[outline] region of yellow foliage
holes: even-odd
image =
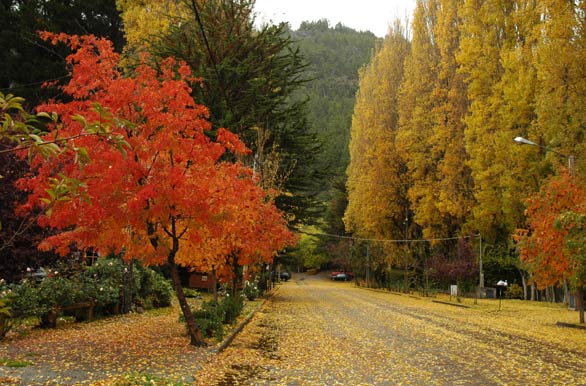
[[[386,38],[382,46],[373,56],[371,63],[360,71],[360,82],[352,121],[350,151],[350,164],[347,170],[348,180],[349,203],[344,219],[347,229],[361,235],[376,238],[403,237],[403,223],[406,206],[405,185],[401,175],[402,163],[396,151],[395,138],[398,122],[397,99],[398,90],[403,74],[403,61],[408,51],[408,43],[404,35],[404,30],[397,21]]]
[[[127,40],[127,49],[139,50],[148,47],[153,38],[159,37],[168,33],[171,23],[180,23],[182,18],[187,17],[188,13],[188,6],[186,2],[178,0],[117,0],[117,6],[120,11],[124,26],[125,36]]]

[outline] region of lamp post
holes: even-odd
[[[501,310],[501,306],[503,294],[506,290],[508,286],[508,284],[507,280],[501,280],[496,284],[497,290],[497,295],[499,299],[499,311]]]
[[[514,141],[519,144],[529,145],[539,147],[547,151],[549,151],[561,156],[567,159],[568,161],[568,170],[570,174],[573,174],[574,164],[574,156],[572,155],[566,155],[548,147],[543,146],[536,143],[525,138],[519,136],[515,138],[514,137]]]

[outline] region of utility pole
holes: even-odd
[[[366,251],[366,271],[365,275],[366,287],[369,288],[370,288],[370,283],[369,285],[370,280],[369,275],[370,277],[370,267],[369,248],[369,243],[367,240]]]
[[[480,233],[478,234],[479,238],[479,284],[478,288],[477,295],[474,301],[474,304],[477,304],[477,299],[486,297],[486,295],[484,287],[485,281],[484,283],[483,261],[483,256],[482,237]]]

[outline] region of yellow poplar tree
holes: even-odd
[[[464,117],[467,111],[468,103],[463,74],[458,73],[456,57],[459,47],[460,36],[458,12],[458,6],[462,4],[464,0],[441,0],[435,31],[435,40],[439,54],[437,82],[432,93],[434,100],[433,116],[434,120],[433,134],[430,138],[431,153],[438,156],[438,162],[436,168],[436,182],[428,193],[436,198],[435,208],[443,220],[444,233],[435,236],[452,237],[460,232],[474,205],[474,199],[472,191],[473,185],[471,171],[467,163],[468,158],[464,141]]]
[[[344,219],[347,230],[363,237],[376,238],[396,238],[402,235],[405,208],[407,204],[405,195],[404,166],[396,150],[396,135],[398,124],[397,98],[399,86],[403,77],[403,62],[409,50],[409,44],[405,36],[404,28],[397,21],[387,35],[382,46],[373,56],[370,63],[360,71],[359,89],[357,93],[351,128],[350,153],[350,162],[347,170],[348,180],[347,185],[349,202]]]
[[[584,129],[586,125],[586,39],[585,21],[586,1],[540,0],[538,4],[543,21],[539,26],[538,33],[541,37],[537,46],[536,68],[539,87],[537,93],[535,107],[537,118],[537,131],[541,136],[532,139],[563,154],[576,156],[576,170],[582,170],[578,166],[583,165],[585,160],[582,154],[586,154],[586,143],[584,139]],[[565,160],[550,152],[547,157],[554,163],[565,162]]]
[[[470,158],[469,163],[474,181],[474,195],[477,203],[468,222],[470,229],[479,231],[491,243],[501,240],[508,240],[514,226],[511,222],[508,211],[505,206],[512,166],[517,163],[513,155],[515,150],[513,139],[515,135],[509,130],[505,130],[503,114],[506,110],[502,80],[505,72],[501,58],[502,49],[510,46],[515,39],[514,26],[510,17],[514,1],[496,0],[465,0],[460,13],[462,22],[460,44],[460,51],[458,55],[459,70],[466,78],[468,96],[470,104],[465,120],[466,125],[465,134],[466,148]]]
[[[442,217],[437,207],[438,199],[438,179],[437,170],[438,164],[443,155],[440,149],[433,147],[430,140],[434,134],[434,118],[431,113],[436,106],[433,96],[433,91],[437,81],[439,58],[439,52],[435,40],[435,30],[439,0],[418,0],[415,11],[412,26],[412,44],[411,51],[405,62],[405,78],[400,90],[399,103],[399,130],[397,136],[398,149],[408,168],[410,185],[408,194],[415,222],[423,229],[423,237],[430,238],[443,235],[445,231]]]
[[[539,158],[539,153],[535,147],[521,147],[512,140],[518,136],[535,139],[535,92],[537,85],[536,71],[534,66],[536,41],[535,29],[540,20],[535,0],[515,0],[511,6],[511,11],[507,16],[507,25],[513,26],[506,31],[507,39],[502,42],[500,54],[503,71],[500,81],[495,88],[502,96],[502,104],[497,114],[500,118],[498,139],[502,140],[495,152],[495,160],[502,165],[503,171],[500,177],[501,191],[501,203],[508,232],[525,225],[525,210],[524,199],[538,189],[545,170]]]

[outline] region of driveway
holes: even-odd
[[[407,296],[358,288],[351,283],[333,282],[322,276],[294,275],[292,280],[279,286],[277,291],[227,349],[205,365],[196,376],[197,384],[204,385],[506,385],[586,385],[586,347],[576,341],[586,342],[586,331],[556,328],[555,324],[544,326],[538,321],[520,321],[528,315],[516,315],[515,310],[491,311],[460,308]],[[572,342],[564,345],[565,335]]]

